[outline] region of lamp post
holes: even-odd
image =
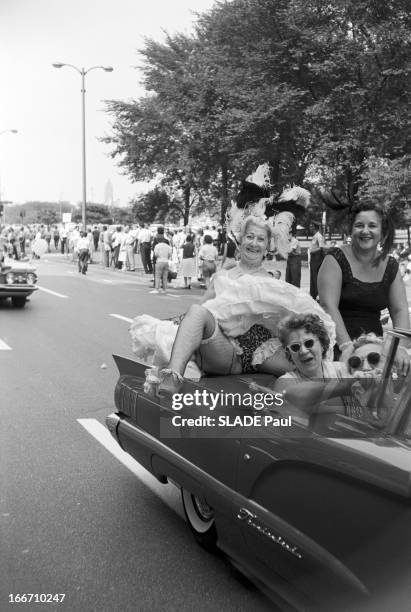
[[[86,231],[86,145],[85,132],[86,128],[85,111],[85,76],[91,71],[97,69],[101,69],[107,72],[112,72],[113,68],[109,66],[108,67],[102,66],[93,66],[87,69],[83,67],[79,68],[71,64],[61,63],[52,63],[53,67],[57,68],[61,68],[65,66],[72,68],[78,72],[81,76],[82,81],[81,95],[82,93],[82,222],[83,230]]]
[[[3,223],[5,226],[6,222],[5,205],[9,202],[4,202],[2,201],[1,182],[0,184],[0,216],[3,215]],[[0,135],[7,133],[11,133],[15,134],[19,133],[17,129],[5,129],[1,131],[0,130]]]

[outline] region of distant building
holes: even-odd
[[[104,205],[110,207],[108,208],[112,208],[114,204],[114,195],[113,186],[111,180],[107,180],[107,181],[105,185],[104,192]]]

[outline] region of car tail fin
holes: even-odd
[[[120,375],[127,375],[140,377],[145,379],[145,370],[150,366],[122,356],[113,354],[113,358],[117,366]]]

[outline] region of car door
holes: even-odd
[[[332,437],[319,436],[297,425],[294,429],[252,439],[243,436],[240,454],[239,491],[243,496],[244,506],[238,509],[243,537],[263,571],[280,576],[309,597],[326,598],[337,604],[343,598],[362,596],[393,578],[395,572],[384,563],[387,557],[402,559],[396,565],[397,571],[409,566],[407,559],[410,549],[410,497],[411,451],[404,438],[404,431],[409,433],[409,420],[403,420],[402,441],[389,432],[369,428],[367,423],[344,422],[340,431],[337,418]],[[357,439],[352,438],[356,429]],[[404,405],[408,402],[404,394]]]

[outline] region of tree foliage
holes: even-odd
[[[182,215],[187,223],[193,200],[205,202],[211,195],[220,201],[223,215],[230,196],[243,178],[265,160],[271,164],[273,188],[278,191],[288,184],[304,182],[330,190],[348,202],[375,192],[377,173],[380,183],[378,197],[386,198],[391,186],[410,163],[407,137],[410,71],[410,16],[406,0],[236,0],[229,3],[218,2],[211,10],[198,17],[194,35],[167,35],[162,43],[148,39],[140,53],[143,60],[143,76],[147,94],[137,101],[108,101],[107,110],[114,116],[113,133],[104,140],[113,146],[112,154],[133,181],[156,179],[167,192],[182,198]],[[389,201],[395,209],[404,205],[408,178]]]

